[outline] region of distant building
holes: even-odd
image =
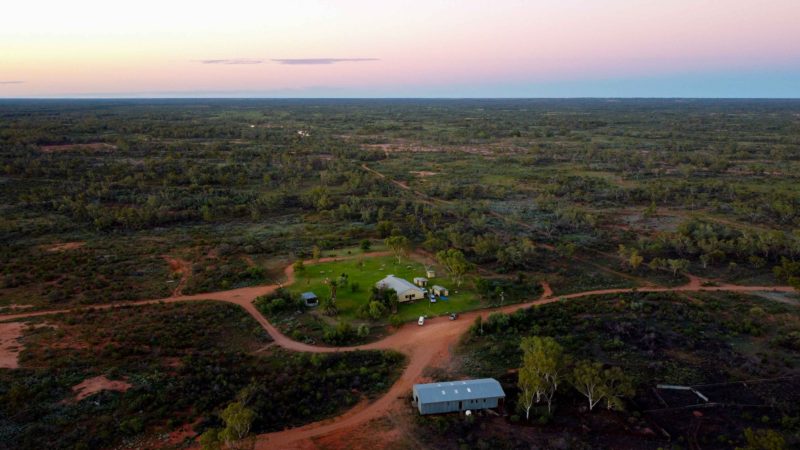
[[[421,288],[404,279],[396,277],[393,275],[388,275],[387,277],[377,282],[375,286],[380,289],[393,289],[397,294],[399,302],[407,302],[422,299],[424,298],[424,293]]]
[[[449,291],[444,287],[438,285],[434,285],[432,288],[433,293],[438,296],[443,296],[447,297],[449,295]]]
[[[423,287],[427,286],[428,282],[428,279],[423,277],[415,277],[413,280],[414,284],[419,287]]]
[[[318,306],[319,302],[318,297],[312,292],[305,292],[301,294],[301,297],[305,303],[306,307],[313,307]]]
[[[482,379],[444,382],[424,384],[414,384],[413,389],[413,400],[421,415],[456,412],[494,408],[498,406],[501,399],[505,399],[505,394],[499,382],[494,379]]]
[[[427,269],[426,272],[426,276],[429,278],[434,278],[436,275],[434,270],[432,269]]]

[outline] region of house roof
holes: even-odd
[[[317,299],[317,296],[312,292],[305,292],[301,294],[302,299],[304,300],[308,300]]]
[[[421,292],[420,288],[408,281],[404,279],[395,277],[394,275],[389,275],[376,283],[376,286],[380,288],[391,289],[395,290],[399,294],[406,291],[411,289],[416,290]]]
[[[427,278],[423,277],[416,277],[415,276],[414,281],[427,281]]]
[[[482,398],[505,398],[505,393],[497,380],[491,378],[471,380],[453,381],[424,384],[415,384],[414,389],[420,403],[437,403],[451,401],[457,401],[470,400]]]
[[[446,288],[442,286],[438,285],[434,285],[432,288],[435,290],[446,290]]]

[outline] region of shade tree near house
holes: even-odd
[[[410,250],[411,246],[409,239],[407,237],[400,235],[394,235],[386,238],[385,241],[386,246],[390,249],[397,259],[398,263],[402,262],[402,258],[407,256]]]
[[[436,253],[436,257],[439,263],[444,267],[447,272],[460,288],[464,275],[473,269],[474,265],[469,262],[461,251],[456,249],[443,250]]]

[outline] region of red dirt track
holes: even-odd
[[[281,286],[294,282],[293,266],[289,265],[284,271],[286,282],[282,284],[258,286],[187,296],[181,295],[168,298],[94,306],[97,310],[122,306],[204,300],[223,301],[239,305],[255,318],[270,335],[276,344],[290,350],[308,352],[331,352],[373,349],[390,349],[402,352],[408,357],[408,365],[396,383],[381,397],[372,403],[361,404],[337,417],[278,432],[262,434],[257,437],[256,449],[316,448],[310,439],[358,426],[372,420],[386,415],[404,401],[414,383],[421,380],[424,369],[430,365],[441,365],[449,360],[449,350],[468,329],[477,316],[487,317],[489,313],[499,311],[507,313],[523,308],[594,295],[639,292],[715,292],[719,291],[738,292],[795,292],[790,286],[743,286],[726,284],[717,286],[703,286],[700,279],[691,276],[688,284],[674,288],[649,286],[636,288],[595,290],[553,297],[550,286],[543,282],[544,294],[539,299],[520,304],[466,313],[453,322],[446,317],[430,318],[423,327],[413,324],[407,324],[382,340],[365,345],[349,347],[323,347],[297,342],[280,333],[253,305],[254,298],[273,292]],[[44,311],[6,315],[0,315],[0,322],[72,311],[80,308]],[[304,261],[308,264],[353,258],[335,257]],[[357,256],[386,256],[390,252],[374,252]]]

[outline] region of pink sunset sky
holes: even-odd
[[[0,97],[205,97],[254,96],[277,97],[454,97],[647,96],[800,97],[800,0],[533,0],[385,1],[329,0],[191,2],[147,1],[29,1],[5,5],[0,16]]]

